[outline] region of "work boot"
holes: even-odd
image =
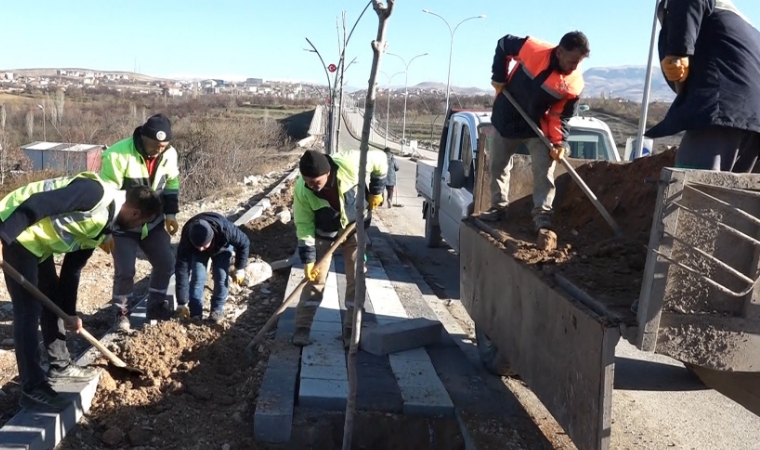
[[[534,228],[534,232],[538,232],[542,229],[553,230],[550,216],[545,214],[535,216],[533,220]]]
[[[71,404],[73,404],[73,401],[58,393],[47,383],[43,383],[37,387],[28,391],[22,391],[19,400],[19,405],[24,409],[36,411],[53,411],[58,412],[63,410]]]
[[[209,321],[210,321],[215,324],[220,324],[224,321],[225,317],[224,312],[222,311],[212,311],[209,316]]]
[[[148,321],[154,320],[161,321],[169,320],[173,314],[171,310],[169,309],[168,302],[164,301],[160,302],[156,302],[152,304],[148,303],[146,310],[146,317]]]
[[[130,330],[131,326],[128,313],[127,311],[117,310],[116,314],[114,315],[112,324],[111,325],[116,331],[127,332]]]
[[[292,338],[292,343],[297,346],[302,347],[307,346],[312,344],[310,337],[310,329],[306,328],[297,328]]]
[[[479,214],[478,218],[484,221],[493,222],[502,220],[506,218],[506,208],[495,207],[491,207],[490,209],[486,211]]]
[[[65,368],[59,368],[51,365],[47,373],[50,382],[56,384],[61,383],[84,382],[89,381],[97,377],[99,373],[99,369],[91,367],[80,366],[70,362]]]

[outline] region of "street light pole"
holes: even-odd
[[[385,140],[385,147],[387,147],[388,138],[389,130],[389,117],[390,101],[390,97],[391,83],[393,78],[397,75],[404,73],[405,72],[401,71],[396,73],[389,77],[385,72],[380,72],[388,78],[387,99],[386,119]]]
[[[401,153],[404,154],[404,147],[406,144],[405,134],[406,120],[407,103],[408,93],[408,71],[409,67],[413,61],[417,58],[428,55],[428,53],[419,54],[414,57],[407,64],[403,57],[393,53],[387,52],[388,55],[391,55],[399,58],[405,66],[405,91],[404,100],[403,117],[402,134]]]
[[[444,21],[448,28],[450,32],[450,50],[448,70],[447,80],[446,99],[446,112],[447,114],[449,109],[450,103],[450,92],[451,70],[453,54],[453,49],[454,35],[458,27],[463,23],[470,20],[479,19],[485,19],[487,15],[482,15],[470,17],[465,19],[461,21],[452,29],[448,22],[441,16],[426,9],[423,9],[423,13],[430,14],[439,18]]]
[[[305,38],[311,47],[313,49],[303,49],[306,51],[316,53],[320,60],[323,66],[327,80],[327,88],[330,101],[328,112],[329,117],[328,121],[327,130],[325,130],[325,134],[329,136],[326,147],[326,153],[331,154],[332,152],[333,140],[334,114],[333,116],[334,96],[332,89],[329,72],[324,60],[319,52],[309,39]]]

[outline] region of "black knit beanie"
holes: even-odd
[[[191,243],[194,247],[199,248],[211,242],[213,235],[213,231],[208,221],[202,219],[192,223],[189,233],[189,238]]]
[[[320,152],[312,150],[306,150],[299,161],[299,169],[302,176],[313,178],[326,174],[330,171],[330,164],[326,155]]]
[[[141,128],[141,135],[153,139],[160,142],[166,142],[171,140],[172,138],[171,122],[167,117],[162,114],[158,114],[151,116]]]

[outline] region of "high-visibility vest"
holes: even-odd
[[[32,182],[11,192],[0,201],[0,220],[5,221],[23,202],[36,193],[64,188],[76,179],[81,178],[88,178],[98,182],[103,186],[104,195],[94,208],[88,211],[74,211],[44,218],[22,231],[16,239],[19,243],[42,261],[55,254],[62,254],[87,249],[94,249],[106,239],[107,235],[102,233],[109,223],[109,206],[115,199],[116,191],[101,179],[97,174],[90,172],[84,172],[74,176],[68,176]]]

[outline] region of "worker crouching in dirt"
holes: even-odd
[[[114,320],[118,329],[129,330],[128,312],[134,301],[133,294],[137,249],[142,250],[152,267],[147,305],[147,319],[165,320],[171,317],[167,295],[167,291],[175,264],[170,235],[174,235],[179,228],[176,218],[179,208],[179,184],[178,153],[170,144],[172,137],[171,123],[165,116],[158,114],[150,117],[142,126],[136,128],[132,136],[116,143],[102,154],[101,177],[121,190],[137,185],[148,185],[162,196],[164,212],[146,225],[113,233],[116,244],[113,256],[115,270],[112,300],[115,310]]]
[[[647,137],[655,138],[674,135],[685,130],[676,154],[676,167],[681,168],[745,173],[752,172],[760,153],[760,34],[730,0],[669,0],[658,3],[658,17],[662,26],[658,43],[662,71],[669,85],[677,95],[663,120],[645,133]]]
[[[529,151],[533,176],[533,197],[534,207],[532,213],[535,230],[551,229],[555,191],[554,174],[556,163],[564,154],[568,134],[567,122],[575,113],[584,84],[582,74],[578,67],[581,61],[589,55],[589,44],[585,35],[578,31],[565,34],[557,46],[529,37],[504,36],[498,41],[492,67],[492,84],[497,91],[493,106],[492,123],[497,131],[494,135],[495,142],[490,156],[491,196],[491,208],[479,215],[482,220],[497,221],[505,218],[509,199],[510,175],[512,168],[512,157],[524,144]],[[501,94],[506,89],[538,127],[539,126],[552,144],[552,149],[547,149],[545,145],[507,97]],[[512,61],[517,62],[509,72],[509,66]]]
[[[66,324],[6,272],[4,276],[13,306],[13,335],[17,363],[22,390],[20,405],[24,408],[62,410],[71,402],[53,390],[50,384],[87,381],[97,376],[97,369],[75,365],[71,360],[66,344],[66,330],[77,333],[82,329],[82,320],[76,316],[77,294],[81,271],[97,246],[110,253],[113,248],[112,232],[117,228],[133,228],[149,222],[161,213],[162,204],[158,195],[147,186],[135,186],[126,191],[118,191],[94,173],[86,172],[73,177],[64,177],[34,182],[12,192],[0,201],[0,243],[4,263],[15,269],[73,319]],[[38,326],[40,326],[49,365],[47,373],[43,370],[38,349]],[[53,258],[54,254],[65,254],[58,277]]]
[[[321,259],[342,230],[356,220],[356,203],[358,192],[360,151],[341,152],[330,156],[311,150],[304,152],[299,162],[300,176],[296,181],[293,200],[294,221],[298,240],[298,251],[308,283],[303,289],[296,311],[296,328],[292,342],[299,346],[309,345],[311,323],[322,298],[332,258],[325,258],[318,267],[314,263]],[[355,291],[355,273],[357,261],[357,243],[355,229],[342,245],[346,283],[345,298],[346,311],[343,323],[343,342],[348,343],[351,334]],[[370,227],[371,212],[383,203],[384,180],[388,171],[387,157],[382,151],[368,151],[366,171],[370,178],[367,195],[368,211],[365,216],[364,227]]]
[[[224,308],[229,292],[229,274],[233,253],[235,254],[235,269],[233,275],[234,282],[240,285],[244,282],[250,246],[249,238],[233,223],[221,215],[213,212],[205,212],[192,217],[183,228],[177,251],[175,271],[177,302],[177,315],[194,319],[202,319],[203,297],[208,260],[211,260],[211,268],[214,284],[213,293],[211,298],[209,320],[218,324],[224,320]]]

